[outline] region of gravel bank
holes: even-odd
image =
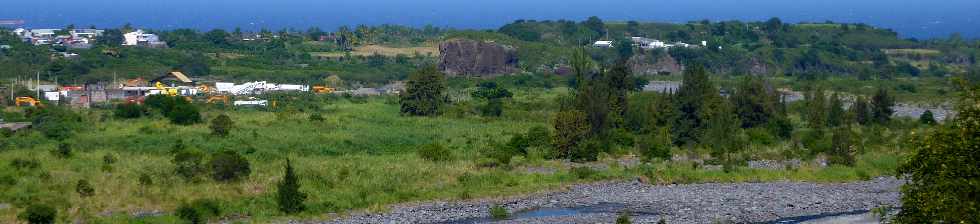
[[[786,218],[874,209],[882,205],[899,206],[899,187],[902,181],[888,177],[861,182],[834,184],[824,184],[793,182],[722,184],[701,184],[654,186],[634,181],[610,182],[576,185],[565,191],[530,195],[505,199],[458,202],[432,202],[420,204],[394,206],[389,212],[381,214],[355,214],[339,219],[322,222],[294,222],[299,223],[481,223],[494,221],[487,218],[490,205],[500,204],[515,214],[515,218],[494,223],[613,223],[619,211],[630,210],[634,223],[652,223],[664,218],[669,223],[709,223],[717,221],[746,222],[765,222]],[[574,214],[528,216],[526,212],[545,208],[590,208]]]

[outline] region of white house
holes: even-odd
[[[641,48],[645,49],[649,49],[666,48],[666,43],[662,41],[659,40],[642,37],[633,37],[631,38],[635,45]]]
[[[69,31],[69,32],[74,39],[87,38],[89,39],[101,36],[104,31],[105,30],[91,29],[76,29]]]
[[[154,34],[145,33],[143,30],[136,30],[136,31],[124,34],[124,41],[123,45],[127,46],[148,45],[153,45],[161,43],[158,36]]]
[[[60,29],[34,29],[29,32],[31,33],[33,37],[38,38],[52,38],[56,36],[56,32],[60,31]]]
[[[596,41],[593,45],[593,47],[604,48],[609,48],[613,47],[613,41]]]

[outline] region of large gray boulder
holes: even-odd
[[[450,76],[491,76],[516,73],[520,71],[516,68],[518,61],[516,48],[510,46],[489,42],[464,39],[452,39],[444,42],[440,44],[440,60],[439,69]]]

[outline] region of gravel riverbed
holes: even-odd
[[[390,211],[378,214],[358,213],[333,220],[294,222],[299,223],[613,223],[620,212],[631,211],[633,223],[654,223],[662,219],[670,223],[702,223],[723,222],[746,223],[769,222],[786,218],[869,210],[882,206],[900,207],[899,187],[904,182],[892,177],[882,177],[867,181],[847,183],[815,183],[793,182],[750,183],[723,184],[719,183],[674,185],[652,185],[634,181],[603,182],[570,186],[567,190],[500,199],[489,199],[455,202],[444,201],[396,205]],[[489,220],[489,206],[501,205],[514,214],[514,218],[506,220]],[[570,209],[564,212],[537,214],[534,210],[555,209]]]

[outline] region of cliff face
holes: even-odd
[[[490,76],[515,73],[520,71],[516,67],[518,62],[516,50],[513,47],[499,44],[480,41],[461,39],[456,39],[443,42],[440,46],[441,55],[439,69],[448,75],[453,76]]]
[[[638,54],[632,57],[629,62],[630,67],[635,75],[639,75],[644,76],[648,75],[669,74],[679,74],[685,68],[669,55],[665,54],[654,59],[647,55]]]

